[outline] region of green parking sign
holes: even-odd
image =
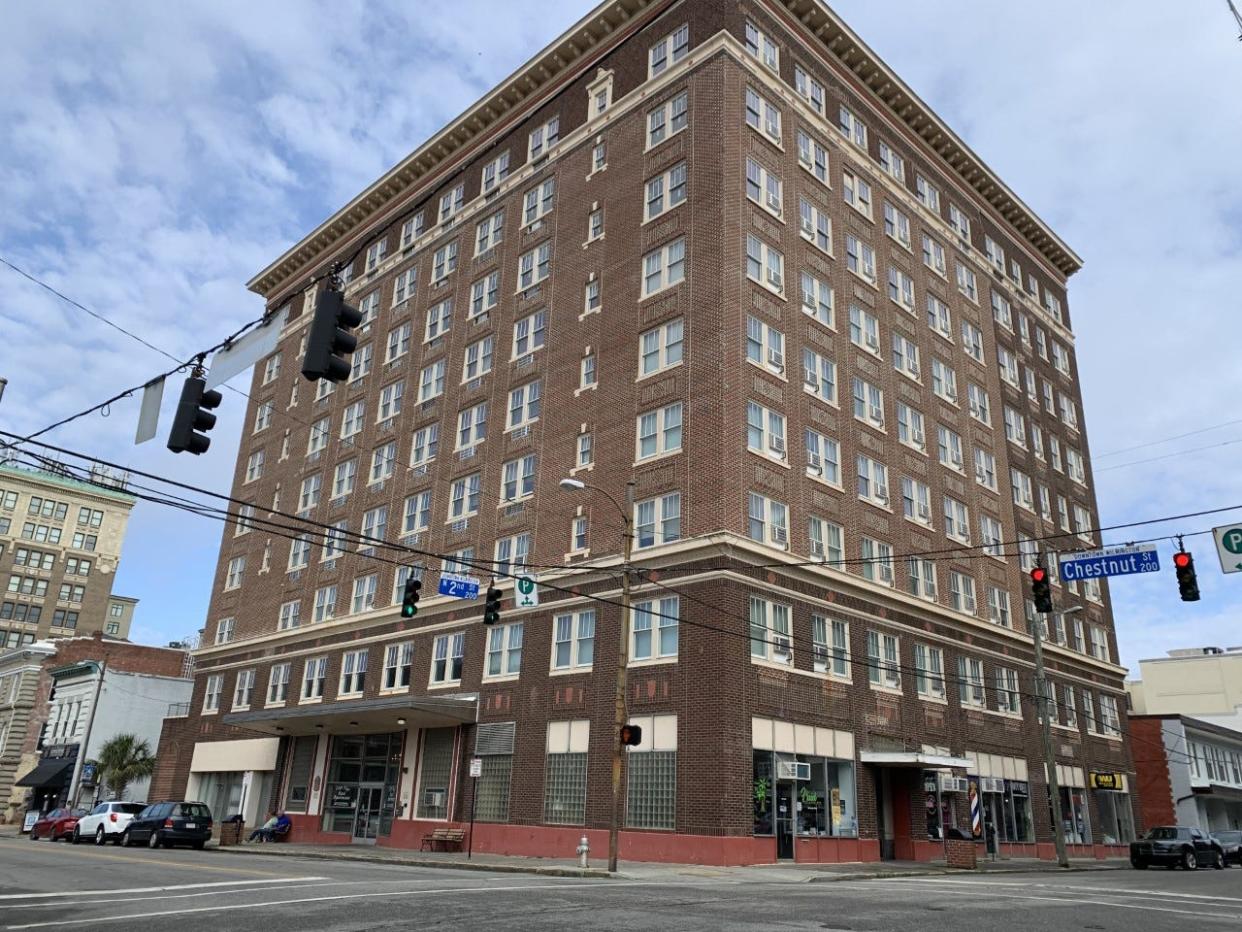
[[[1213,529],[1213,533],[1221,563],[1222,570],[1225,574],[1242,572],[1242,525],[1230,525]]]
[[[519,576],[516,581],[515,588],[515,607],[533,607],[539,605],[537,582],[537,578],[533,576]]]

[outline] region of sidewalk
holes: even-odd
[[[574,859],[548,859],[478,853],[468,859],[463,852],[422,852],[397,848],[279,843],[232,846],[210,849],[221,854],[284,857],[378,863],[400,866],[533,874],[546,876],[626,879],[647,881],[680,877],[712,878],[773,883],[815,883],[898,877],[947,875],[1004,874],[1027,872],[1058,873],[1063,871],[1052,862],[1035,859],[981,861],[975,872],[953,869],[937,863],[905,862],[818,864],[777,864],[731,867],[622,861],[617,875],[609,874],[604,860],[592,860],[590,868],[582,869]],[[1072,862],[1070,872],[1125,869],[1129,866],[1127,860],[1083,860]]]

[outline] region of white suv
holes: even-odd
[[[99,803],[86,815],[80,818],[73,831],[72,842],[76,844],[92,837],[96,845],[103,845],[107,840],[119,845],[122,833],[133,817],[145,808],[145,803],[112,801]]]

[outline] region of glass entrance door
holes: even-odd
[[[795,808],[794,783],[780,780],[777,784],[776,797],[776,815],[777,857],[781,860],[790,860],[794,858]]]
[[[383,785],[379,786],[363,786],[359,788],[353,833],[353,844],[374,844],[379,833],[381,811],[383,800]]]

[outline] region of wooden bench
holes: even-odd
[[[460,850],[464,841],[466,833],[463,829],[440,828],[423,837],[419,850]]]

